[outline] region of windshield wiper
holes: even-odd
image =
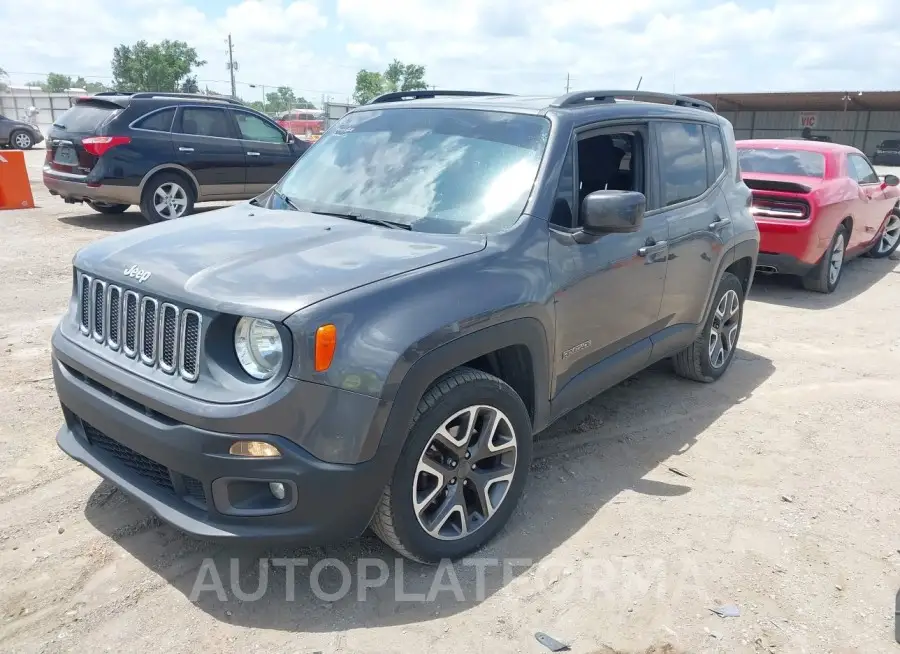
[[[326,211],[310,211],[310,213],[321,215],[331,216],[363,223],[375,225],[393,229],[401,229],[411,231],[412,229],[411,225],[404,223],[386,220],[371,218],[353,213],[332,212]]]
[[[294,210],[297,211],[302,211],[288,196],[281,192],[276,189],[273,189],[273,194]]]

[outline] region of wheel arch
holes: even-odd
[[[549,414],[549,392],[550,360],[548,339],[542,323],[537,318],[517,318],[458,337],[417,357],[415,345],[402,354],[388,376],[381,402],[381,419],[374,420],[361,455],[364,459],[387,451],[393,460],[399,455],[420,399],[431,384],[439,378],[454,369],[463,366],[473,367],[502,378],[519,393],[529,410],[533,427],[537,431],[546,426]]]
[[[200,186],[194,174],[188,169],[178,164],[170,163],[164,163],[156,166],[146,173],[139,184],[138,191],[138,197],[143,199],[143,194],[146,184],[155,176],[161,173],[170,172],[181,175],[191,184],[195,199],[200,200]]]
[[[759,241],[755,239],[747,239],[736,244],[725,253],[721,259],[713,283],[710,288],[703,313],[698,325],[698,334],[706,323],[713,304],[718,287],[725,272],[730,272],[736,275],[742,282],[746,298],[752,286],[759,249]]]

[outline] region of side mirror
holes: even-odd
[[[596,235],[608,233],[627,233],[636,232],[641,228],[646,206],[646,198],[642,193],[631,191],[607,190],[600,190],[589,194],[583,200],[581,209],[582,223],[582,231],[587,234]]]
[[[892,186],[892,187],[900,185],[900,178],[892,174],[886,174],[883,179],[883,187]]]
[[[295,139],[294,135],[290,132],[286,132],[285,135],[285,143],[290,144],[294,143]]]

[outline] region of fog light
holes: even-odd
[[[280,451],[274,446],[268,443],[260,441],[237,441],[231,445],[229,451],[230,455],[250,457],[280,457]]]
[[[272,494],[276,499],[281,500],[285,499],[285,488],[283,483],[277,482],[269,482],[269,489]]]

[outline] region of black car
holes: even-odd
[[[883,140],[876,148],[875,152],[871,159],[873,164],[890,165],[895,165],[900,164],[900,140]]]
[[[669,357],[677,374],[703,383],[718,380],[735,360],[747,293],[752,285],[760,236],[750,210],[751,192],[741,179],[732,125],[707,103],[686,97],[634,91],[589,91],[540,98],[429,90],[388,94],[343,116],[273,188],[252,200],[185,221],[153,226],[96,241],[75,255],[70,305],[52,338],[53,374],[65,421],[56,438],[61,448],[186,532],[217,539],[280,539],[317,545],[357,536],[369,526],[400,554],[428,563],[466,555],[497,534],[512,513],[529,473],[533,435],[592,397],[655,362]]]
[[[144,92],[131,94],[103,93],[81,98],[53,124],[49,134],[42,180],[51,193],[69,202],[85,202],[100,213],[123,213],[130,205],[139,205],[143,215],[152,223],[189,215],[196,202],[249,199],[272,187],[310,146],[279,127],[273,120],[233,99],[189,94]]]
[[[44,140],[43,135],[37,126],[29,123],[9,118],[0,113],[0,147],[10,147],[21,150],[27,150]]]

